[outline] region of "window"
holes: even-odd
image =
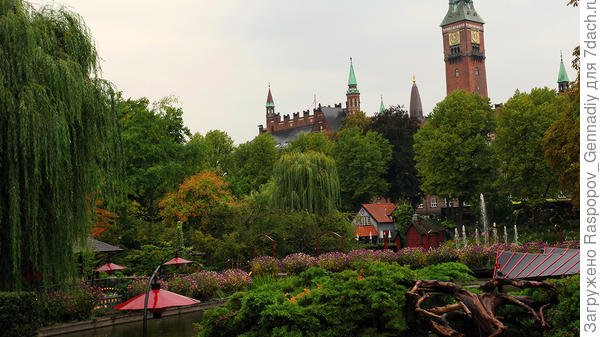
[[[369,217],[367,216],[361,216],[361,226],[365,226],[369,224]]]
[[[473,54],[478,54],[480,53],[480,49],[479,45],[472,45],[472,50]]]
[[[459,69],[455,69],[455,77],[460,77],[460,73]]]
[[[450,54],[453,55],[459,55],[461,53],[460,50],[460,46],[454,46],[450,48]]]
[[[419,210],[420,209],[424,208],[424,203],[423,205],[422,203],[418,205]]]
[[[432,208],[436,208],[437,206],[437,200],[436,198],[432,198],[431,201],[431,206]]]
[[[475,76],[479,76],[479,70],[477,66],[476,68],[475,66],[474,71]]]

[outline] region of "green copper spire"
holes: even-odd
[[[385,108],[383,100],[383,96],[381,95],[380,109],[379,112],[382,113],[385,111]]]
[[[568,83],[569,81],[569,79],[563,62],[562,52],[561,54],[561,59],[559,71],[558,80],[557,82],[560,83]]]
[[[274,102],[270,88],[270,83],[269,85],[268,94],[266,103],[266,107],[269,108],[274,108],[275,106]]]
[[[359,91],[357,88],[357,82],[354,69],[353,67],[352,58],[350,58],[350,68],[348,84],[348,89],[347,94],[350,94],[359,93]]]
[[[476,11],[473,4],[473,0],[449,0],[449,8],[447,13],[441,25],[442,27],[450,24],[466,20],[479,23],[485,23]]]
[[[350,70],[349,75],[348,86],[357,86],[357,83],[355,74],[352,61],[352,58],[350,58]]]

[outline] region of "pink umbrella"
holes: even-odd
[[[179,265],[186,264],[194,262],[189,260],[188,260],[178,257],[176,257],[162,264],[165,265]]]
[[[186,306],[201,303],[198,300],[174,293],[166,290],[160,289],[160,284],[152,284],[152,288],[149,292],[147,309],[154,313],[154,317],[160,317],[160,314],[167,308],[171,307]],[[143,310],[146,292],[135,297],[114,307],[117,310]]]
[[[107,263],[95,269],[95,271],[100,272],[106,272],[110,274],[115,271],[122,270],[126,269],[126,267],[112,263]]]

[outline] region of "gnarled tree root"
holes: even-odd
[[[460,312],[469,317],[482,336],[487,337],[496,337],[506,330],[506,326],[496,315],[497,308],[505,304],[510,304],[523,307],[542,328],[549,327],[544,315],[544,311],[550,303],[538,304],[532,298],[525,296],[515,296],[501,292],[502,286],[511,286],[519,288],[543,288],[551,290],[555,299],[557,291],[554,286],[546,282],[519,280],[493,279],[479,287],[485,292],[481,294],[474,294],[451,282],[447,282],[431,280],[419,280],[406,295],[415,301],[415,310],[418,315],[429,320],[432,328],[439,336],[450,337],[464,337],[465,333],[456,330],[447,319],[446,314],[453,312]],[[453,296],[457,303],[435,308],[424,308],[425,301],[434,293],[448,294]]]

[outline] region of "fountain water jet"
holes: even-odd
[[[518,236],[517,225],[514,225],[514,242],[517,246],[519,244],[518,241]]]
[[[459,246],[459,237],[458,228],[454,227],[456,228],[454,228],[455,232],[454,240],[456,245],[456,249],[457,249],[461,248]]]
[[[508,237],[507,230],[506,226],[503,226],[504,234],[504,243],[507,244],[508,244]]]
[[[467,246],[467,242],[466,229],[464,225],[462,227],[463,244],[464,248],[465,247]]]
[[[476,228],[475,231],[475,241],[477,246],[479,246],[480,245],[479,236],[478,228]]]
[[[496,224],[494,221],[493,226],[493,232],[494,244],[498,244],[498,236]]]
[[[489,232],[486,207],[484,196],[481,192],[480,196],[481,210],[481,218],[483,226],[484,242],[484,243],[487,247],[489,244]]]

